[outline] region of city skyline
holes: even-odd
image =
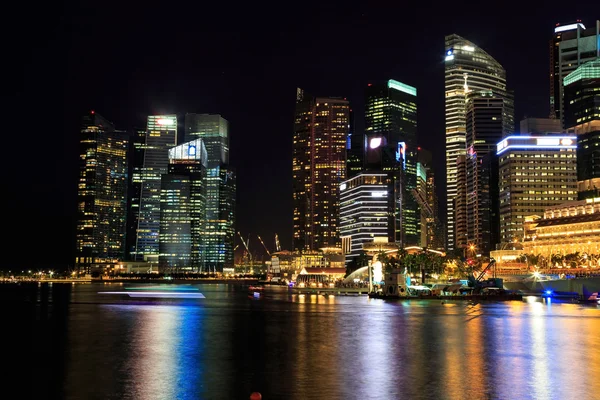
[[[57,83],[39,81],[48,77],[48,71],[31,75],[37,68],[28,57],[24,71],[30,78],[18,92],[17,101],[22,113],[35,110],[34,122],[53,114],[58,121],[52,131],[57,140],[43,144],[54,151],[52,178],[29,188],[12,178],[7,181],[26,195],[22,205],[31,209],[31,200],[43,193],[56,193],[47,211],[35,210],[27,215],[23,227],[16,227],[15,242],[19,249],[24,249],[23,241],[32,226],[40,225],[53,230],[56,237],[44,243],[40,250],[46,260],[35,261],[40,265],[69,263],[72,258],[75,196],[77,120],[86,110],[94,109],[122,130],[142,125],[147,115],[197,113],[218,113],[230,121],[232,161],[238,172],[238,230],[245,234],[261,235],[271,248],[275,232],[280,238],[283,248],[291,248],[291,199],[287,194],[291,189],[291,149],[294,91],[297,85],[316,95],[347,97],[355,113],[362,114],[364,107],[360,98],[367,82],[392,78],[411,84],[419,90],[419,136],[430,143],[439,194],[445,193],[443,159],[444,144],[443,101],[443,37],[454,32],[477,44],[501,63],[507,72],[508,87],[515,90],[515,123],[526,115],[541,118],[548,116],[548,44],[557,22],[566,24],[578,19],[590,25],[595,21],[583,10],[577,10],[577,15],[560,15],[544,11],[527,27],[527,51],[516,49],[518,34],[502,29],[504,14],[491,21],[470,21],[469,14],[457,19],[451,24],[440,24],[424,39],[405,40],[406,52],[414,55],[410,63],[402,62],[403,57],[390,57],[389,62],[357,72],[364,64],[345,70],[332,68],[340,61],[339,57],[330,57],[322,61],[327,68],[317,70],[306,63],[281,73],[274,70],[293,53],[283,48],[287,38],[293,42],[299,32],[291,31],[278,21],[276,28],[283,32],[284,39],[271,40],[272,47],[264,47],[268,62],[242,70],[239,63],[220,62],[218,66],[196,70],[165,62],[157,66],[138,67],[125,63],[131,71],[120,77],[124,69],[89,67],[72,61],[87,57],[77,48],[78,38],[55,57],[75,75],[68,77],[61,73],[55,82],[67,82],[56,103],[44,102]],[[362,21],[371,27],[380,17],[391,23],[394,19],[384,16],[388,10],[358,10],[332,21],[344,25]],[[271,106],[273,111],[267,125],[259,128],[251,118]],[[369,39],[364,26],[350,33],[350,37],[366,43]],[[90,35],[97,40],[103,38],[98,30],[98,19],[92,19]],[[25,265],[22,251],[9,259],[9,264]],[[517,60],[520,55],[529,54],[534,59],[526,66]],[[319,16],[309,16],[313,25],[330,15],[330,10]],[[34,88],[41,89],[39,99],[26,98]],[[251,38],[270,37],[267,31],[251,34]],[[98,79],[99,83],[83,90],[88,79]],[[216,38],[215,43],[233,43],[231,38]],[[52,43],[43,43],[41,52],[50,51]],[[113,55],[125,56],[125,48],[118,48]],[[181,77],[174,77],[170,71],[182,71]],[[357,130],[363,129],[364,121],[357,121]],[[239,17],[238,32],[244,26]],[[408,25],[417,30],[417,22]],[[62,30],[56,35],[70,35]],[[78,30],[74,20],[67,18]],[[149,40],[157,35],[150,32]],[[16,114],[19,121],[24,114]]]

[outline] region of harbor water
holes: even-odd
[[[262,298],[249,297],[246,285],[210,284],[191,285],[205,298],[130,298],[125,295],[99,293],[126,291],[141,285],[123,283],[101,284],[41,285],[22,296],[3,296],[1,309],[8,338],[3,343],[6,365],[10,366],[4,382],[19,394],[13,398],[110,399],[248,399],[251,392],[260,392],[263,399],[592,399],[600,393],[600,306],[527,297],[523,301],[477,302],[427,300],[397,301],[356,296],[293,294],[285,287],[266,287]],[[154,286],[153,292],[172,290],[176,285]]]

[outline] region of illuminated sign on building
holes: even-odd
[[[373,137],[375,138],[371,138],[369,143],[369,147],[372,149],[378,148],[381,144],[382,142],[382,138],[380,137]]]
[[[201,162],[206,168],[207,156],[207,151],[205,146],[201,138],[199,138],[192,141],[173,147],[168,150],[169,160],[196,160]]]
[[[346,189],[347,185],[346,183],[341,183],[340,186],[340,191],[342,191]]]
[[[175,120],[170,118],[161,118],[156,121],[158,125],[175,125]]]
[[[371,194],[372,197],[387,197],[387,191],[372,191]]]
[[[576,149],[576,137],[570,136],[567,137],[563,136],[545,136],[541,137],[529,136],[509,136],[497,144],[497,153],[498,155],[509,149],[521,149],[525,150],[527,149],[531,150],[542,149]]]
[[[400,142],[399,141],[398,146],[396,153],[396,161],[400,162],[401,159],[403,164],[403,169],[406,169],[406,143],[404,142]]]

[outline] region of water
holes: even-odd
[[[600,306],[564,303],[544,303],[534,297],[522,302],[481,303],[427,301],[385,301],[356,296],[291,295],[285,287],[267,288],[265,299],[249,300],[246,287],[229,285],[197,285],[206,299],[143,301],[108,295],[99,295],[98,291],[119,291],[134,284],[77,284],[67,293],[70,303],[63,303],[58,296],[54,303],[4,302],[1,309],[12,337],[3,346],[17,353],[9,381],[22,392],[22,398],[107,399],[247,399],[254,390],[266,399],[589,399],[600,394]]]

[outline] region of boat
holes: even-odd
[[[249,286],[248,289],[248,297],[251,298],[258,299],[263,298],[264,294],[264,287],[262,286]]]

